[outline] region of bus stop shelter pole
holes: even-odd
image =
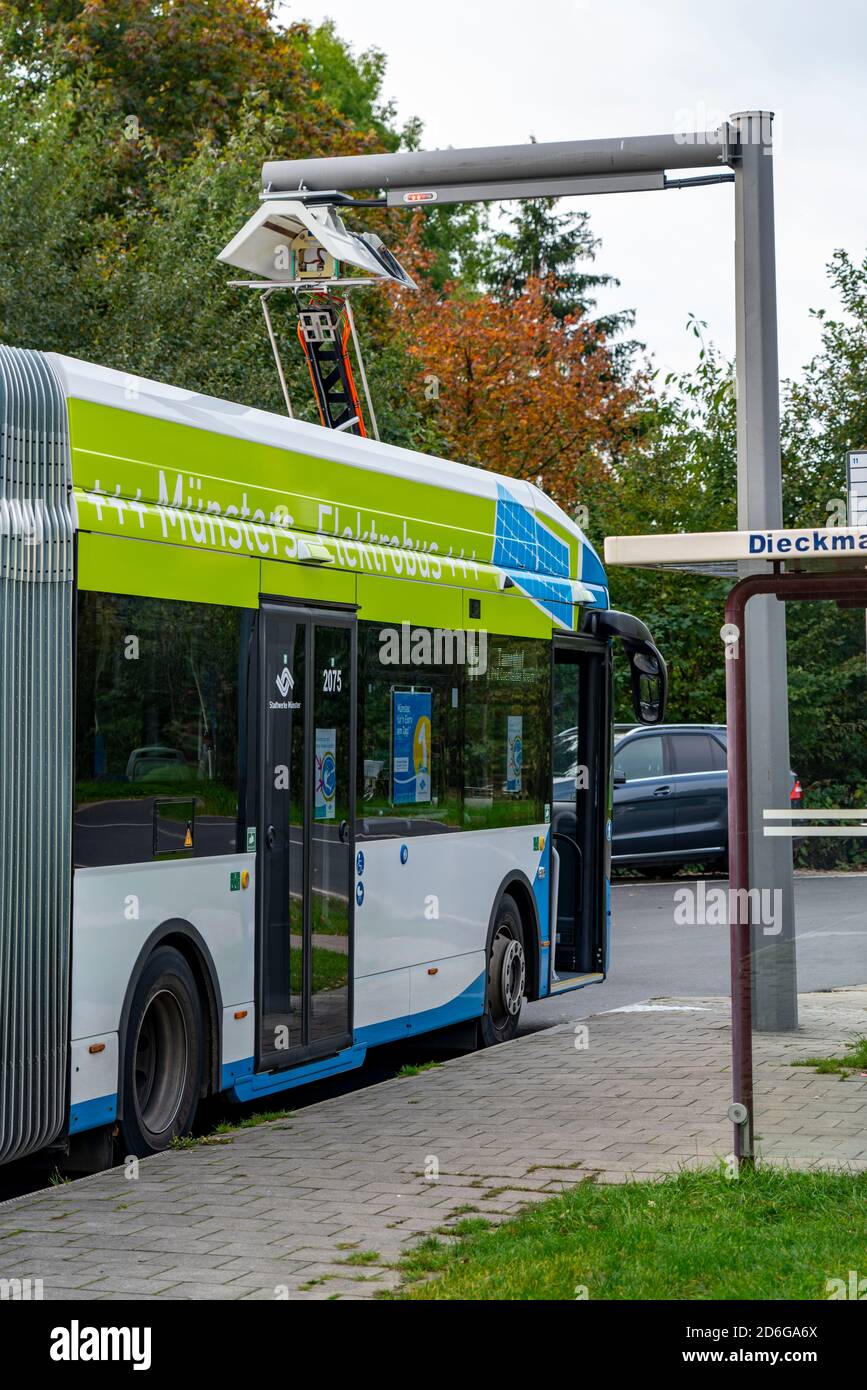
[[[734,1154],[739,1164],[753,1159],[752,974],[749,915],[739,909],[750,880],[746,655],[744,638],[746,604],[760,579],[745,579],[730,592],[726,607],[726,621],[740,636],[726,647],[727,750],[728,776],[729,912],[731,972],[732,1045],[732,1117],[734,1128]],[[744,1108],[742,1118],[735,1117],[738,1105]]]
[[[783,524],[779,423],[779,384],[775,266],[772,137],[772,112],[753,111],[732,115],[731,122],[738,136],[735,166],[735,215],[738,529],[753,531],[778,528]],[[749,886],[780,895],[780,932],[772,938],[761,935],[761,948],[752,950],[752,1002],[754,1025],[758,1031],[792,1030],[798,1027],[794,895],[791,841],[763,838],[763,811],[788,805],[790,763],[785,609],[770,597],[757,600],[751,615],[746,684],[746,728],[749,768]],[[739,570],[742,576],[756,571],[749,561]],[[754,939],[762,932],[761,922],[753,922]]]
[[[755,654],[750,658],[746,641],[746,606],[754,596],[795,601],[834,600],[867,604],[867,573],[863,570],[851,572],[757,575],[741,580],[729,594],[725,611],[726,623],[739,633],[738,641],[728,643],[726,667],[729,853],[729,908],[732,1008],[732,1064],[734,1153],[739,1162],[753,1163],[754,1101],[752,1047],[752,1014],[753,958],[756,953],[756,936],[751,937],[747,891],[751,885],[751,852],[756,840],[751,838],[749,781],[752,770],[749,755],[747,695],[750,665],[755,663]],[[763,822],[758,833],[764,842]],[[782,839],[788,846],[791,855],[791,839]]]

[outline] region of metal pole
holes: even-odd
[[[730,118],[739,140],[735,156],[735,212],[738,524],[741,531],[777,528],[783,525],[779,429],[779,379],[777,341],[771,112],[745,112]],[[750,887],[769,891],[779,910],[780,933],[757,940],[760,924],[753,923],[753,1021],[759,1031],[795,1030],[798,1022],[792,848],[789,839],[764,839],[763,810],[787,806],[790,787],[790,772],[785,609],[768,597],[757,600],[751,620],[746,667],[746,711],[749,773]],[[743,564],[741,574],[754,573],[755,565]]]
[[[261,298],[262,309],[283,395],[289,417],[294,418],[293,410],[274,332],[267,304],[269,292],[265,291]]]
[[[265,192],[289,194],[302,188],[311,191],[345,191],[370,188],[395,189],[500,183],[606,175],[651,173],[669,169],[722,168],[729,156],[726,131],[688,132],[594,140],[529,143],[521,145],[266,161],[261,174]]]
[[[744,1106],[745,1115],[740,1121],[734,1118],[734,1153],[739,1164],[753,1160],[753,1093],[750,924],[748,914],[740,909],[749,883],[749,827],[746,658],[745,651],[745,609],[748,595],[744,588],[751,583],[745,579],[730,592],[726,607],[726,625],[736,629],[740,637],[726,646],[726,685],[727,719],[729,902],[732,1032],[732,1093],[734,1106]]]
[[[349,296],[345,300],[346,310],[365,396],[370,416],[373,433],[377,441],[381,440],[372,399],[368,384],[365,368]]]

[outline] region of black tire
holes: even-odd
[[[123,1065],[123,1118],[120,1123],[123,1153],[142,1157],[167,1149],[175,1137],[189,1132],[194,1119],[200,1091],[203,1061],[203,1011],[193,973],[183,956],[171,946],[160,946],[148,960],[134,992],[124,1043]]]
[[[526,983],[526,963],[523,934],[520,915],[516,902],[510,895],[504,894],[497,909],[488,960],[485,1000],[485,1011],[478,1024],[479,1045],[486,1048],[516,1037]]]

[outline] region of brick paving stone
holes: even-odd
[[[141,1162],[134,1182],[119,1169],[14,1200],[0,1208],[0,1277],[42,1277],[46,1296],[103,1300],[192,1299],[369,1299],[400,1281],[395,1270],[344,1263],[353,1252],[374,1251],[388,1265],[422,1236],[448,1228],[471,1205],[496,1224],[523,1208],[590,1179],[608,1184],[655,1177],[718,1160],[731,1150],[728,1000],[701,998],[690,1012],[607,1013],[588,1020],[590,1047],[576,1050],[572,1025],[562,1025],[485,1052],[450,1060],[436,1069],[308,1106],[291,1118],[233,1133],[228,1143],[177,1150]],[[801,1026],[796,1034],[754,1036],[757,1146],[763,1161],[858,1171],[867,1170],[867,1083],[861,1078],[841,1079],[790,1065],[802,1057],[842,1054],[847,1038],[866,1031],[867,989],[801,996]],[[424,1178],[431,1156],[440,1164],[436,1183]]]

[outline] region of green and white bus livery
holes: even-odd
[[[53,355],[4,347],[0,360],[0,1160],[57,1147],[94,1163],[160,1150],[192,1125],[199,1098],[222,1091],[243,1102],[359,1066],[372,1045],[453,1027],[470,1046],[514,1037],[522,1002],[605,978],[608,951],[612,636],[621,636],[632,666],[637,717],[661,718],[666,670],[642,623],[612,611],[599,558],[574,523],[533,485]],[[552,816],[552,741],[564,728],[579,730],[575,805]]]

